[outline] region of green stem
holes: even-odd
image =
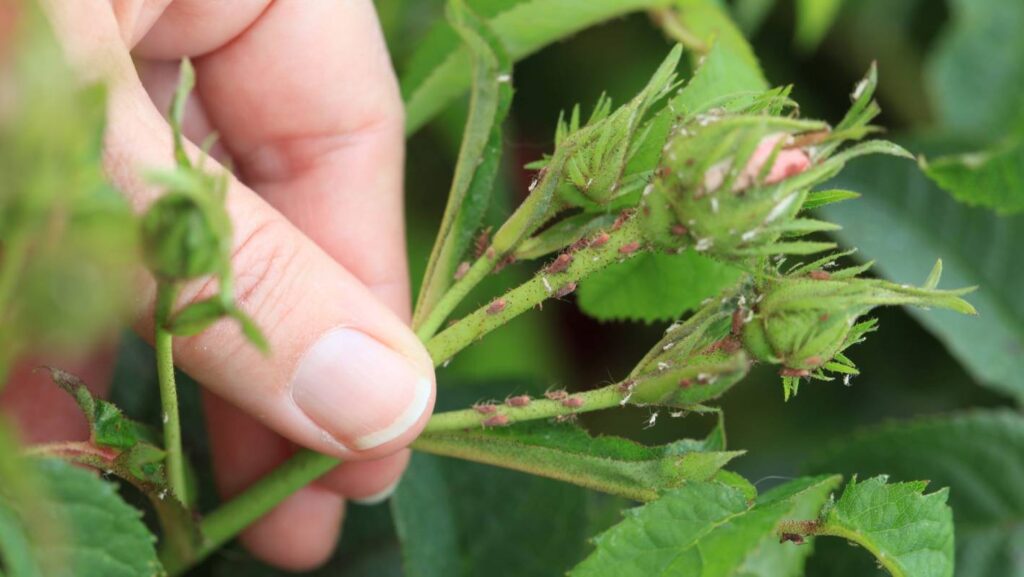
[[[189,503],[188,499],[176,385],[174,371],[172,342],[174,336],[165,328],[172,311],[178,290],[174,283],[162,281],[158,283],[155,313],[154,344],[161,401],[168,484],[174,496],[183,503]]]
[[[30,236],[22,230],[20,234],[12,234],[4,245],[0,247],[0,266],[0,309],[0,327],[4,325],[10,312],[8,308],[28,257]],[[10,369],[9,364],[17,353],[10,340],[5,338],[4,330],[0,328],[0,344],[3,348],[0,352],[0,390],[3,390]]]
[[[326,473],[342,462],[339,458],[303,450],[239,495],[204,518],[201,524],[201,532],[204,538],[197,555],[188,559],[170,557],[165,563],[165,568],[170,575],[178,575],[216,550],[242,530],[260,518],[293,493]],[[507,424],[598,410],[618,406],[624,395],[621,385],[616,384],[570,396],[580,401],[567,403],[553,400],[535,400],[525,407],[497,406],[493,413],[484,415],[473,408],[436,414],[429,421],[424,431],[425,438],[431,434],[483,427],[485,421],[497,415],[503,415],[508,419]],[[417,444],[429,443],[416,441],[411,446],[418,449]]]
[[[429,353],[436,362],[449,359],[472,343],[526,311],[539,305],[549,298],[563,296],[574,290],[575,284],[597,271],[639,252],[642,241],[642,234],[635,219],[631,219],[622,225],[620,229],[611,233],[606,241],[599,246],[589,246],[575,252],[571,263],[563,272],[551,273],[542,270],[531,280],[509,291],[494,301],[480,308],[428,340],[426,344]]]

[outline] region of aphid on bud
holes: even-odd
[[[514,254],[508,254],[499,261],[495,266],[493,270],[494,273],[497,273],[501,271],[506,267],[516,262],[516,258]],[[493,249],[489,249],[489,251],[493,251]]]
[[[625,222],[631,218],[633,214],[633,210],[627,209],[621,212],[618,216],[614,222],[612,226],[612,230],[619,230]]]
[[[561,298],[566,296],[572,293],[576,290],[577,286],[577,282],[569,282],[562,286],[557,290],[555,294],[555,298]]]
[[[560,401],[565,399],[568,397],[568,393],[564,390],[552,390],[545,392],[545,397],[550,400],[555,401]]]
[[[787,377],[806,377],[810,375],[810,371],[803,369],[795,369],[786,367],[779,371],[780,376]]]
[[[505,402],[509,407],[524,407],[529,405],[531,401],[531,397],[528,395],[520,395],[507,398]]]
[[[544,269],[547,274],[556,274],[564,272],[569,267],[573,260],[572,254],[562,253]]]
[[[491,228],[487,227],[479,233],[474,242],[474,253],[476,258],[480,258],[488,248],[490,243],[490,234]]]
[[[562,400],[561,403],[564,407],[571,408],[579,408],[583,406],[585,402],[583,398],[579,397],[569,397]]]
[[[670,232],[673,236],[683,236],[688,233],[688,229],[681,224],[676,224],[671,227]]]
[[[610,238],[610,236],[607,232],[601,231],[590,241],[590,247],[597,248],[602,246],[607,243]]]
[[[588,238],[582,237],[575,241],[569,248],[569,252],[575,252],[583,249],[588,247],[590,242]]]
[[[504,298],[498,298],[491,303],[486,310],[487,314],[492,315],[498,314],[503,311],[506,307],[507,303]]]
[[[823,270],[813,270],[808,273],[808,275],[811,279],[818,280],[830,280],[830,274]]]
[[[827,322],[830,317],[828,313],[824,313],[819,316],[819,321],[822,322]]]
[[[684,389],[688,389],[693,385],[693,381],[691,379],[687,378],[683,378],[678,383],[680,388]]]
[[[791,542],[797,545],[801,545],[804,543],[804,539],[802,535],[791,533],[782,533],[780,537],[780,543]]]
[[[473,410],[480,414],[485,415],[491,415],[495,413],[497,409],[496,405],[489,403],[478,403],[473,405]]]
[[[495,415],[483,421],[482,425],[485,427],[496,427],[507,426],[509,423],[509,417],[505,415]]]
[[[458,266],[454,274],[454,279],[457,281],[463,279],[469,271],[471,267],[470,263],[467,261],[462,261]]]
[[[813,366],[817,366],[821,365],[823,361],[821,357],[817,355],[806,358],[803,362],[804,365]]]
[[[618,252],[623,255],[628,255],[632,254],[637,251],[640,247],[640,243],[637,241],[632,241],[620,247]]]

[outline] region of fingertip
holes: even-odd
[[[376,460],[346,462],[317,481],[317,485],[345,497],[354,503],[362,505],[373,505],[385,501],[394,491],[409,462],[412,453],[408,448]]]
[[[308,571],[323,565],[330,557],[340,536],[342,519],[344,515],[344,500],[328,490],[313,485],[302,489],[292,495],[241,534],[240,540],[253,556],[264,562],[289,571]]]

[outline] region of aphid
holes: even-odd
[[[495,415],[483,421],[482,425],[485,427],[498,427],[505,426],[509,424],[509,417],[505,415]]]
[[[819,321],[821,322],[825,322],[830,318],[828,313],[824,313],[819,316]]]
[[[573,260],[572,254],[562,253],[544,269],[547,274],[556,274],[564,272],[569,267]]]
[[[782,533],[780,537],[780,543],[791,542],[797,545],[801,545],[804,543],[804,539],[802,535],[791,533]]]
[[[553,390],[545,392],[545,397],[550,400],[555,401],[560,401],[565,399],[568,397],[568,393],[564,390]]]
[[[688,229],[681,224],[676,224],[671,227],[670,232],[673,236],[683,236],[688,233]]]
[[[826,280],[830,279],[830,274],[823,270],[813,270],[808,273],[808,275],[811,279],[818,280]]]
[[[619,230],[625,222],[631,218],[634,212],[630,209],[626,209],[621,212],[618,216],[614,222],[612,226],[612,230]]]
[[[492,315],[498,314],[503,311],[506,307],[507,303],[504,298],[498,298],[491,303],[486,310],[487,314]]]
[[[692,379],[687,378],[683,378],[678,383],[680,388],[685,389],[689,389],[693,384],[693,383]]]
[[[468,261],[464,261],[459,264],[454,274],[454,279],[457,281],[463,279],[469,271],[471,266]]]
[[[555,296],[557,298],[561,298],[566,296],[572,293],[576,290],[577,286],[577,282],[569,282],[562,286],[556,291]]]
[[[821,365],[823,361],[821,357],[817,355],[806,358],[803,363],[803,364],[811,366],[816,366]]]
[[[496,412],[497,408],[494,404],[488,403],[479,403],[472,406],[473,410],[480,414],[485,415],[490,415]]]
[[[810,375],[809,371],[805,369],[796,369],[785,367],[779,371],[780,376],[787,377],[806,377]]]
[[[562,400],[561,403],[564,407],[571,408],[579,408],[583,406],[585,402],[583,398],[579,397],[569,397]]]
[[[496,264],[493,270],[494,273],[498,273],[506,267],[516,262],[516,258],[514,254],[508,254],[497,263]]]
[[[490,234],[491,228],[487,227],[479,233],[474,242],[474,254],[476,258],[480,258],[488,248],[490,243]]]
[[[601,231],[590,241],[590,247],[597,248],[602,246],[607,243],[610,238],[610,236],[607,232]]]
[[[529,405],[531,401],[531,397],[528,395],[520,395],[507,398],[505,402],[507,406],[514,407],[524,407]]]
[[[632,241],[624,245],[619,248],[618,252],[623,255],[629,255],[637,251],[640,247],[640,243],[637,241]]]
[[[569,252],[575,252],[583,249],[588,247],[590,242],[586,237],[582,237],[575,241],[569,248]]]

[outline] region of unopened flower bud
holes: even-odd
[[[187,194],[172,192],[160,198],[150,207],[141,220],[141,229],[144,254],[147,265],[156,276],[165,279],[184,280],[210,274],[218,270],[221,257],[221,241],[207,213],[195,198]]]

